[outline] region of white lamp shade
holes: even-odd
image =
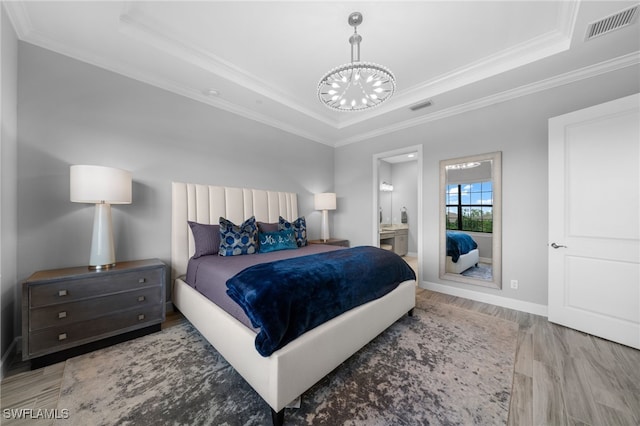
[[[132,181],[131,172],[124,170],[115,168],[91,165],[75,165],[70,167],[70,198],[71,202],[88,203],[128,204],[132,203]]]
[[[314,195],[314,204],[316,210],[336,210],[336,193],[320,193]]]

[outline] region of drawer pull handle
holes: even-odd
[[[66,311],[62,311],[58,313],[58,319],[62,319],[67,317],[67,313]]]
[[[68,294],[67,290],[59,290],[58,292],[58,296],[60,297],[67,296]]]
[[[66,333],[62,333],[58,335],[58,340],[61,341],[67,339],[67,335]]]
[[[139,314],[138,316],[138,320],[140,321],[145,319],[145,315],[143,314]]]
[[[142,302],[145,301],[145,296],[139,296],[137,299],[138,302]]]
[[[146,282],[146,278],[139,278],[138,281],[138,283],[144,283]]]

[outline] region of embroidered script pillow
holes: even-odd
[[[298,247],[293,230],[282,230],[273,232],[259,233],[259,252],[264,253],[281,250],[293,249],[297,249]]]

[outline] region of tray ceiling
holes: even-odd
[[[96,2],[92,1],[48,2],[3,2],[20,39],[298,135],[333,147],[350,143],[588,77],[639,63],[640,36],[637,22],[606,35],[585,42],[585,33],[591,23],[633,6],[638,2],[592,1],[376,1],[336,2],[206,1],[188,2],[154,1]],[[316,94],[317,82],[327,70],[350,61],[349,38],[353,30],[346,21],[352,11],[362,11],[365,20],[357,29],[362,38],[361,60],[387,65],[396,75],[398,86],[395,96],[379,107],[363,112],[344,113],[332,110],[319,103]],[[413,111],[411,107],[430,99],[433,105]]]

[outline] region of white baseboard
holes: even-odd
[[[9,347],[0,360],[0,380],[4,378],[7,372],[12,360],[15,356],[20,343],[21,343],[21,336],[14,338],[14,339]]]
[[[486,293],[469,290],[437,283],[422,281],[419,287],[426,289],[450,295],[490,304],[529,313],[546,317],[548,316],[548,309],[546,305],[538,304]]]

